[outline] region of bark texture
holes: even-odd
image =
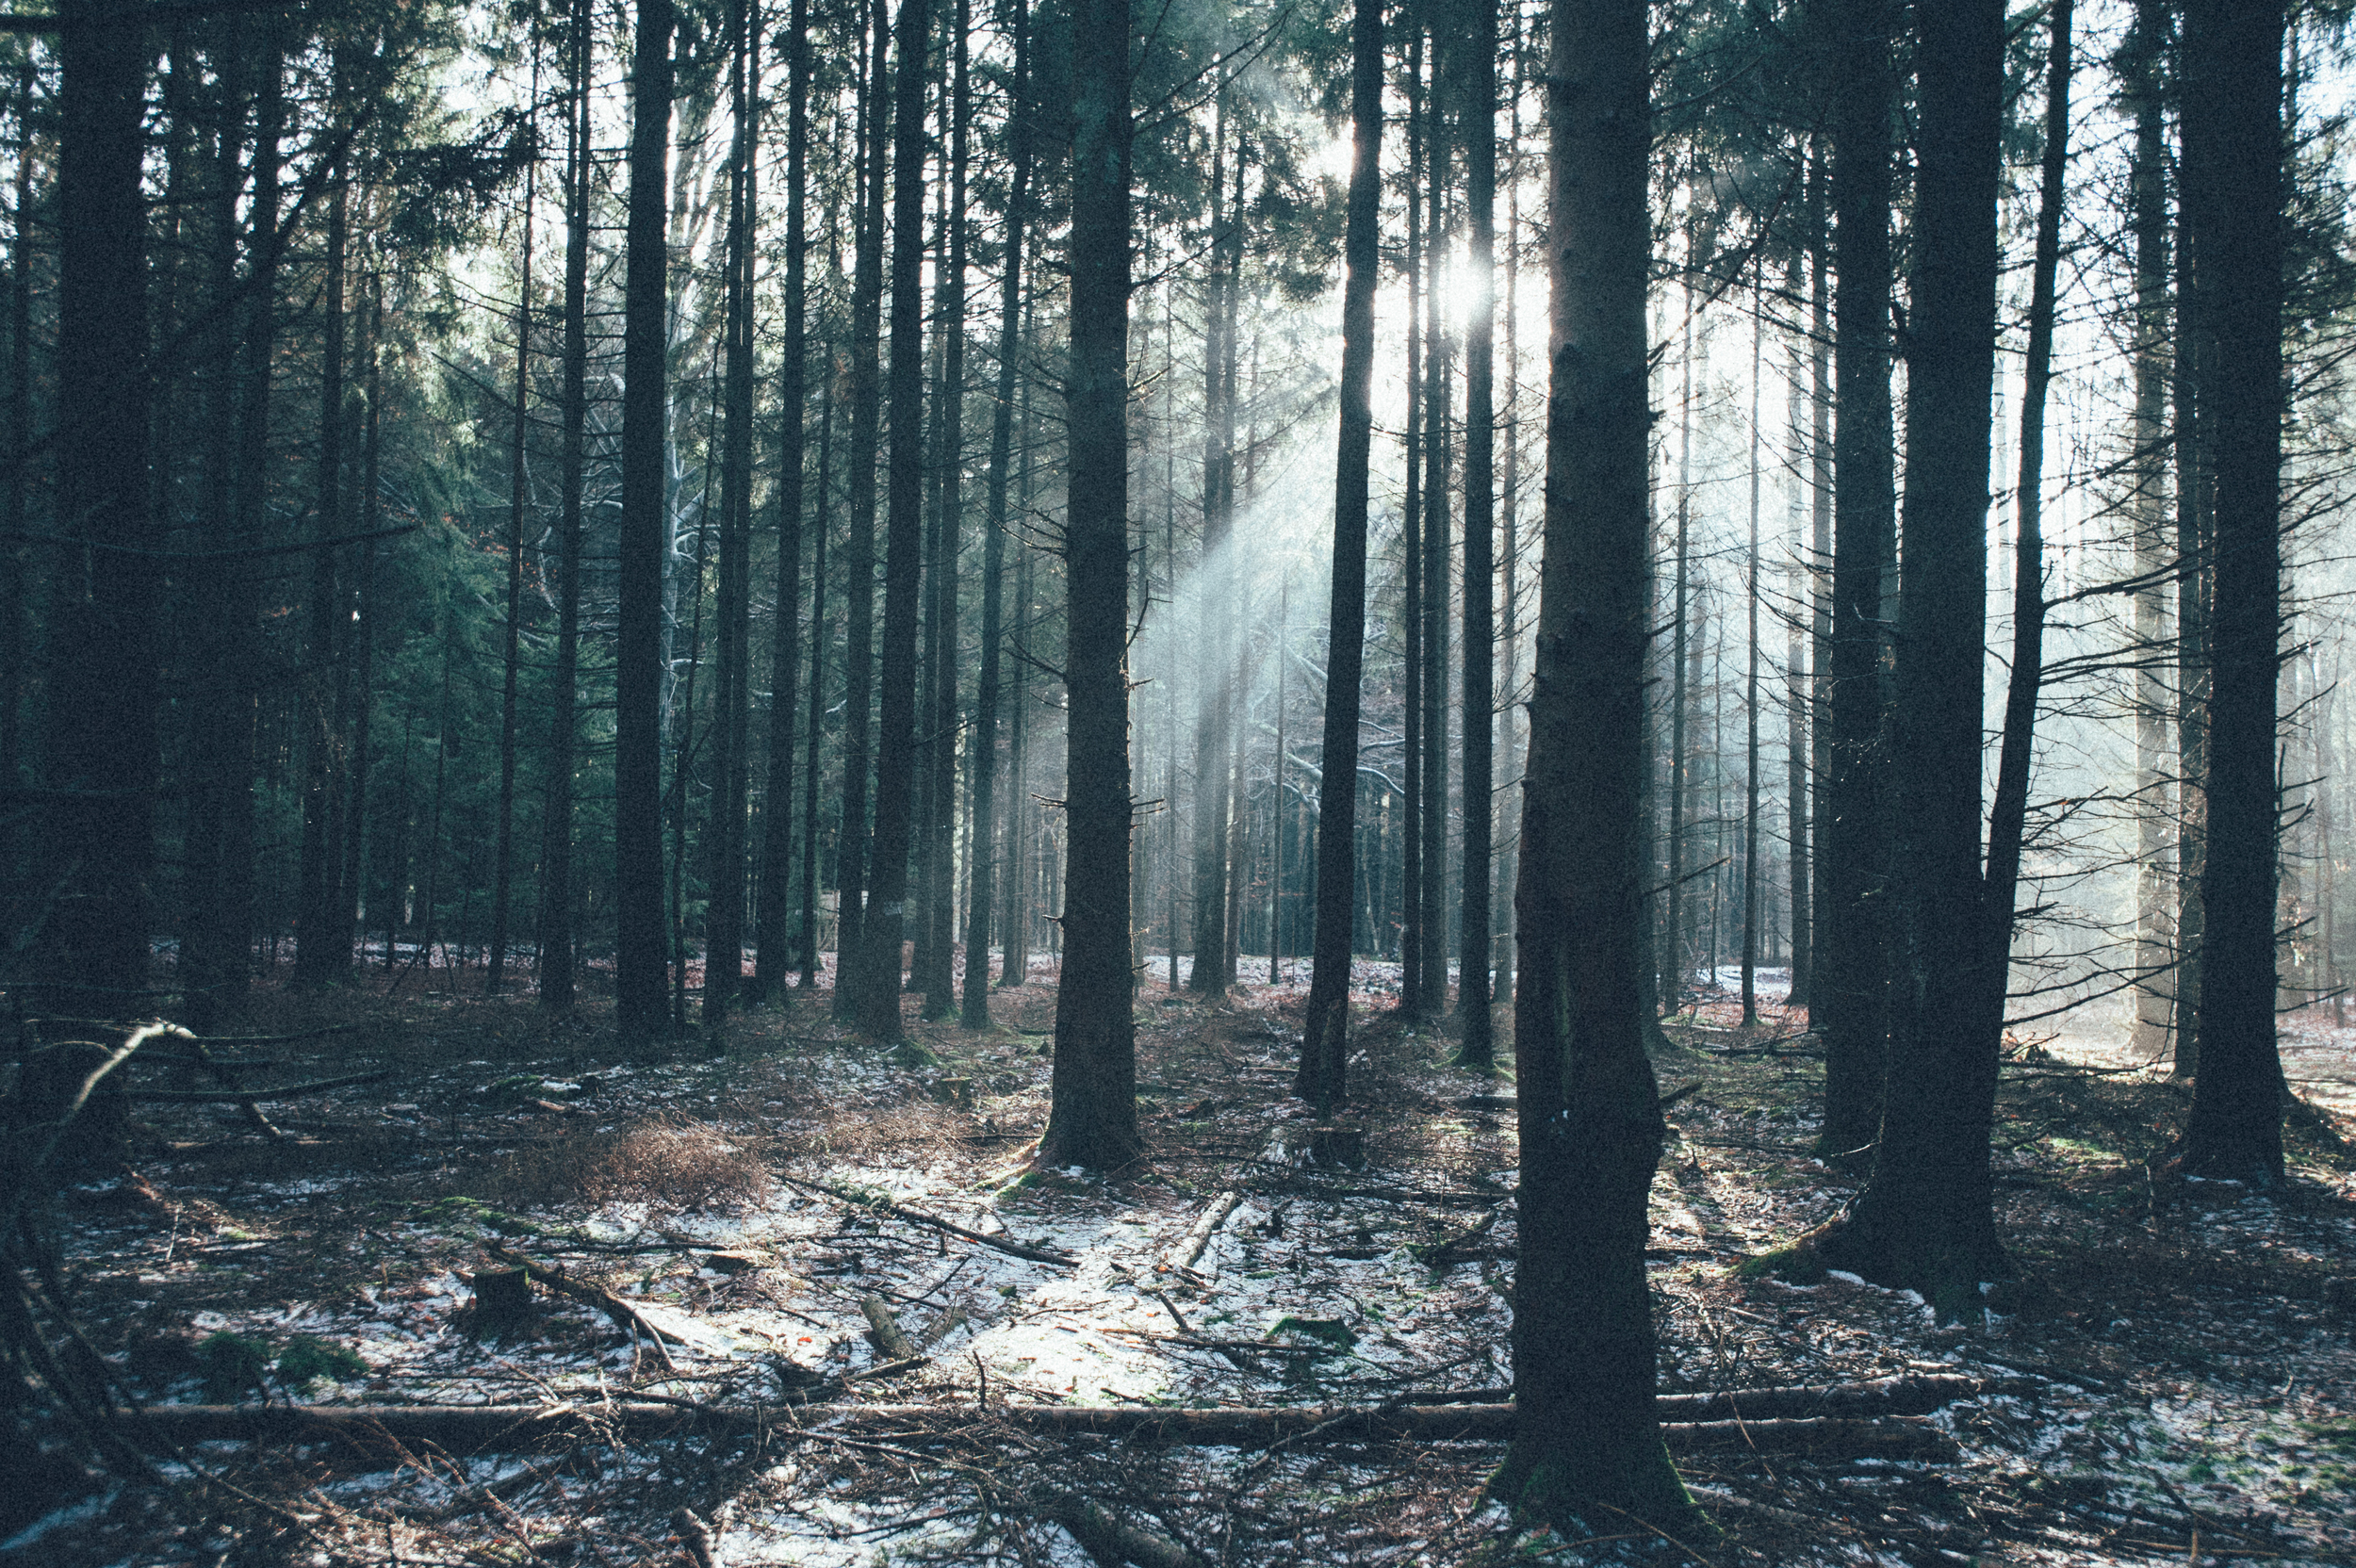
[[[2215,586],[2211,628],[2205,860],[2200,884],[2204,913],[2194,1102],[2175,1164],[2184,1173],[2275,1186],[2284,1180],[2281,1109],[2284,1088],[2276,1036],[2278,823],[2275,758],[2281,602],[2281,478],[2282,435],[2282,54],[2285,22],[2282,0],[2187,0],[2184,57],[2184,216],[2198,261],[2204,372],[2199,395],[2214,465]]]
[[[1546,506],[1539,632],[1519,886],[1520,986],[1515,1010],[1522,1179],[1513,1348],[1518,1428],[1494,1493],[1566,1528],[1595,1503],[1670,1526],[1692,1511],[1663,1446],[1655,1401],[1655,1343],[1644,1263],[1647,1196],[1665,1128],[1644,1037],[1639,977],[1644,885],[1640,809],[1648,608],[1648,372],[1644,302],[1648,266],[1646,9],[1640,0],[1582,0],[1556,8],[1549,71],[1551,282]]]
[[[1345,1093],[1354,905],[1357,782],[1364,656],[1375,295],[1380,261],[1378,234],[1383,41],[1382,0],[1354,0],[1352,25],[1352,123],[1354,149],[1348,195],[1341,368],[1329,642],[1317,834],[1315,951],[1298,1090],[1324,1115]]]
[[[1074,8],[1070,349],[1065,406],[1070,452],[1065,543],[1068,591],[1066,853],[1062,968],[1056,1000],[1050,1114],[1038,1158],[1041,1164],[1109,1168],[1130,1163],[1140,1150],[1135,1105],[1136,1056],[1128,931],[1132,808],[1127,719],[1127,317],[1130,284],[1129,0],[1079,0]]]

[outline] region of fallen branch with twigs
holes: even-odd
[[[136,1102],[199,1103],[252,1103],[275,1102],[303,1097],[332,1089],[381,1081],[391,1076],[389,1069],[268,1088],[210,1091],[183,1091],[150,1089],[132,1089],[127,1097]]]
[[[485,1242],[485,1252],[507,1266],[523,1271],[528,1278],[552,1292],[598,1310],[634,1337],[643,1332],[651,1344],[654,1360],[666,1371],[677,1371],[662,1337],[652,1323],[624,1301],[604,1289],[573,1277],[561,1268],[549,1268],[495,1242]]]
[[[852,1206],[929,1227],[1019,1258],[1065,1267],[1075,1266],[1078,1260],[1065,1253],[1046,1250],[1003,1238],[987,1235],[921,1211],[909,1210],[880,1195],[860,1193],[777,1171],[777,1179],[798,1188],[830,1198]]]
[[[909,1429],[971,1420],[978,1413],[969,1408],[929,1404],[719,1406],[634,1397],[603,1404],[418,1406],[157,1406],[145,1412],[149,1428],[173,1441],[322,1442],[421,1441],[474,1451],[526,1448],[575,1436],[574,1421],[593,1419],[618,1438],[764,1436],[775,1443],[823,1421],[826,1430],[890,1428],[909,1441]],[[1107,1437],[1182,1446],[1251,1447],[1307,1438],[1335,1441],[1503,1442],[1514,1432],[1517,1413],[1510,1403],[1334,1409],[1325,1407],[1171,1409],[1151,1407],[989,1406],[988,1416],[1039,1435]],[[1661,1437],[1674,1453],[1731,1450],[1944,1462],[1956,1457],[1954,1442],[1921,1416],[1876,1414],[1663,1421]]]

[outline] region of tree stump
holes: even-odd
[[[1313,1162],[1323,1167],[1355,1168],[1364,1167],[1366,1162],[1364,1129],[1356,1127],[1334,1125],[1320,1125],[1310,1128],[1308,1152]]]
[[[531,1282],[527,1271],[519,1268],[478,1270],[469,1281],[475,1295],[473,1328],[478,1331],[502,1331],[520,1326],[528,1320],[532,1312]]]

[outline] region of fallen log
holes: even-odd
[[[777,1171],[777,1178],[797,1187],[828,1197],[844,1203],[933,1228],[1012,1256],[1059,1266],[1075,1266],[1077,1260],[1063,1253],[1043,1250],[974,1232],[937,1217],[905,1208],[879,1195],[861,1194]]]
[[[1207,1249],[1212,1236],[1241,1201],[1240,1192],[1231,1189],[1220,1193],[1204,1210],[1181,1243],[1162,1260],[1165,1269],[1182,1274],[1190,1272]]]
[[[2026,1386],[2028,1380],[1988,1380],[1957,1375],[1902,1375],[1852,1383],[1784,1386],[1695,1394],[1661,1395],[1656,1399],[1660,1417],[1663,1422],[1742,1421],[1833,1417],[1909,1416],[1928,1414],[1954,1401]]]
[[[1901,1375],[1854,1383],[1773,1386],[1731,1391],[1659,1395],[1656,1401],[1657,1418],[1665,1423],[1717,1421],[1758,1421],[1834,1416],[1863,1417],[1928,1414],[1953,1402],[1989,1394],[2022,1392],[2037,1386],[2036,1379],[1980,1379],[1958,1375]],[[1513,1397],[1510,1385],[1417,1394],[1416,1402],[1425,1405],[1502,1403]]]
[[[918,1356],[918,1349],[902,1330],[889,1305],[879,1296],[870,1295],[861,1301],[861,1309],[871,1327],[869,1337],[878,1350],[894,1360],[908,1360]]]
[[[1057,1494],[1044,1500],[1039,1511],[1042,1516],[1062,1527],[1102,1568],[1121,1568],[1124,1564],[1135,1564],[1141,1568],[1204,1568],[1203,1560],[1173,1540],[1124,1522],[1091,1499],[1072,1494]]]
[[[638,1399],[551,1405],[393,1406],[151,1406],[142,1413],[146,1429],[176,1443],[220,1440],[260,1442],[434,1443],[455,1451],[512,1450],[577,1440],[584,1423],[631,1439],[764,1434],[774,1444],[808,1429],[812,1435],[883,1427],[898,1429],[978,1419],[1004,1421],[1043,1435],[1112,1437],[1185,1446],[1257,1446],[1311,1434],[1331,1441],[1503,1442],[1513,1435],[1515,1413],[1512,1405],[1407,1406],[1396,1409],[1245,1408],[1182,1410],[1130,1407],[990,1406],[986,1416],[957,1406],[909,1404],[731,1408]],[[1916,1415],[1873,1419],[1829,1417],[1663,1423],[1661,1435],[1672,1452],[1737,1451],[1947,1462],[1957,1457],[1954,1442]]]
[[[380,1081],[392,1075],[388,1070],[360,1073],[294,1085],[251,1090],[185,1091],[152,1089],[130,1089],[129,1098],[135,1102],[245,1104],[276,1102],[306,1096],[329,1089]]]

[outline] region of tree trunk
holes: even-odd
[[[798,665],[802,514],[804,507],[805,407],[808,396],[806,191],[810,61],[807,0],[791,0],[788,25],[788,135],[784,289],[778,390],[780,415],[777,491],[777,582],[759,899],[756,914],[756,963],[746,994],[756,1002],[780,997],[796,951],[789,926],[793,836],[793,775]]]
[[[936,413],[940,527],[942,544],[937,563],[939,616],[935,659],[940,675],[934,708],[927,718],[935,738],[930,895],[923,914],[929,939],[929,962],[919,972],[927,1020],[945,1018],[954,1008],[956,769],[958,747],[958,558],[962,531],[962,493],[965,311],[968,233],[966,215],[970,113],[969,63],[970,0],[957,0],[953,21],[948,171],[948,236],[939,295],[944,348],[941,368],[942,393]],[[968,742],[968,768],[973,767],[974,743]]]
[[[1513,78],[1508,92],[1508,213],[1505,230],[1503,469],[1500,489],[1504,660],[1503,702],[1496,704],[1496,754],[1503,758],[1510,783],[1502,804],[1503,840],[1510,845],[1519,841],[1519,736],[1522,709],[1520,651],[1522,639],[1519,556],[1520,442],[1519,437],[1518,283],[1521,106],[1529,62],[1520,9],[1512,11],[1509,49],[1513,61]],[[1495,863],[1493,906],[1498,961],[1491,997],[1512,997],[1517,965],[1514,914],[1517,853],[1494,857]],[[1648,849],[1651,818],[1648,799],[1646,813]]]
[[[885,612],[880,662],[875,803],[870,902],[861,921],[861,971],[855,980],[857,1019],[861,1031],[881,1043],[902,1040],[900,992],[915,795],[917,636],[922,549],[924,452],[923,443],[924,93],[929,28],[927,0],[902,0],[896,26],[892,291],[890,332],[890,437],[886,526]]]
[[[1804,997],[1814,1028],[1824,989],[1825,922],[1830,897],[1828,876],[1829,786],[1833,756],[1831,743],[1834,534],[1836,450],[1832,430],[1834,335],[1830,310],[1830,243],[1825,222],[1826,174],[1820,142],[1811,152],[1809,178],[1810,306],[1810,543],[1809,772],[1812,808],[1810,976]]]
[[[37,65],[29,49],[19,61],[14,108],[17,137],[11,230],[8,392],[8,466],[1,522],[10,538],[0,546],[0,788],[15,789],[23,783],[25,702],[29,674],[28,574],[24,538],[30,531],[31,466],[34,460],[32,345],[33,246],[31,210],[35,147],[31,120]],[[224,302],[234,284],[235,196],[233,184],[217,218],[225,261],[216,286]],[[222,381],[217,396],[222,408],[232,406],[228,390],[235,339],[226,311],[216,363]],[[237,67],[235,33],[222,69],[222,95],[241,112],[240,90],[228,83]],[[221,139],[227,166],[234,171],[239,137],[228,128],[226,110]],[[217,472],[225,460],[226,452],[216,449],[208,466]],[[13,829],[0,830],[0,844],[11,844],[17,835]],[[232,430],[216,418],[217,433]],[[20,864],[12,854],[4,863]]]
[[[1976,1282],[1997,1278],[2007,1266],[1994,1228],[1989,1145],[1998,1062],[1995,1039],[1969,1026],[1994,978],[1985,938],[1956,953],[1960,934],[1988,932],[1980,836],[1986,535],[1999,260],[1997,212],[2004,95],[2003,0],[1960,0],[1917,12],[1920,82],[1915,271],[1912,285],[1901,630],[1891,747],[1898,837],[1891,887],[1896,894],[1885,1116],[1873,1175],[1842,1224],[1825,1237],[1826,1255],[1871,1279],[1921,1290],[1947,1318],[1977,1304]]]
[[[1014,63],[1006,129],[1011,155],[1000,292],[996,379],[986,498],[981,646],[974,730],[970,744],[969,784],[974,851],[970,860],[966,956],[960,1022],[968,1029],[988,1028],[989,952],[996,877],[996,755],[999,743],[1004,562],[1023,297],[1023,262],[1031,151],[1027,107],[1029,32],[1026,0],[1014,0],[1010,21]],[[1003,938],[1012,950],[1011,932]]]
[[[346,416],[344,368],[348,187],[340,158],[331,172],[322,295],[323,342],[320,376],[320,418],[307,620],[300,691],[303,763],[297,921],[296,981],[319,985],[339,978],[350,966],[350,935],[344,932],[338,948],[334,827],[339,813],[343,749],[333,706],[335,673],[340,654],[336,612],[339,606],[334,541],[341,534],[342,448]]]
[[[239,562],[214,556],[191,572],[191,590],[214,610],[198,620],[196,659],[207,673],[193,700],[189,758],[188,926],[183,940],[184,992],[193,1028],[216,1033],[243,1010],[250,980],[254,861],[254,786],[259,634],[258,594],[253,570]],[[208,455],[216,516],[215,547],[227,550],[254,544],[265,533],[269,413],[278,252],[279,144],[286,118],[277,28],[268,24],[250,44],[242,27],[232,27],[224,43],[224,91],[234,103],[250,79],[254,95],[253,186],[245,228],[247,274],[237,277],[237,137],[223,134],[216,180],[219,240],[217,292],[221,303],[214,449]],[[242,289],[242,310],[229,303]]]
[[[719,447],[716,406],[706,429],[707,466],[695,508],[695,546],[692,574],[684,588],[685,602],[691,606],[683,680],[672,686],[675,716],[669,722],[673,762],[669,809],[672,836],[668,893],[672,1030],[683,1034],[687,1027],[687,977],[685,872],[689,806],[689,772],[696,749],[695,699],[701,661],[705,576],[711,533],[712,456]],[[720,400],[715,381],[713,402]]]
[[[144,76],[148,59],[144,28],[123,25],[103,0],[61,4],[59,116],[56,493],[74,501],[58,525],[64,536],[45,669],[47,855],[41,882],[63,881],[44,914],[40,960],[50,981],[34,1004],[44,1011],[111,1018],[145,985],[158,739],[157,589],[150,488],[146,214],[140,183]]]
[[[730,160],[725,288],[720,543],[715,597],[716,710],[712,716],[713,784],[707,878],[706,971],[701,1021],[716,1050],[727,1013],[743,980],[749,762],[750,651],[750,531],[755,343],[751,298],[756,257],[760,13],[754,0],[731,0],[729,25],[735,35],[730,87],[734,133]]]
[[[1826,1043],[1825,1108],[1819,1147],[1827,1154],[1851,1154],[1870,1146],[1879,1134],[1886,1072],[1887,966],[1883,890],[1889,868],[1884,801],[1883,596],[1894,530],[1894,440],[1890,392],[1891,124],[1896,89],[1891,49],[1898,16],[1890,0],[1838,0],[1832,24],[1838,35],[1831,190],[1835,218],[1835,355],[1840,413],[1834,451],[1836,524],[1827,739],[1831,770],[1822,783],[1824,896],[1820,902],[1814,1022]],[[1985,490],[1985,477],[1970,483],[1969,496]]]
[[[1025,755],[1031,715],[1028,707],[1029,636],[1034,594],[1033,563],[1026,549],[1017,573],[1016,658],[1008,705],[1012,713],[1008,763],[1009,799],[1006,830],[1008,861],[1000,985],[1016,988],[1026,983],[1030,922],[1027,776]],[[1027,513],[1031,469],[1026,449],[1032,433],[1027,391],[1019,425],[1026,455],[1021,470],[1021,513]]]
[[[1672,624],[1665,930],[1657,1003],[1672,1016],[1679,1011],[1693,970],[1687,937],[1690,900],[1686,888],[1686,825],[1693,771],[1687,745],[1688,710],[1698,678],[1698,640],[1691,634],[1694,605],[1691,591],[1691,460],[1693,404],[1693,394],[1695,230],[1691,222],[1686,227],[1686,275],[1680,286],[1682,315],[1679,333],[1678,469],[1674,550]]]
[[[670,46],[674,17],[671,0],[637,0],[626,258],[621,505],[618,536],[620,595],[616,662],[615,835],[616,1016],[626,1044],[642,1045],[665,1028],[661,779],[663,584],[665,489],[667,267],[665,195],[673,73]]]
[[[525,130],[534,155],[527,168],[521,228],[510,449],[510,500],[508,524],[499,784],[494,858],[492,930],[484,984],[485,995],[497,995],[501,983],[508,944],[513,869],[513,825],[517,741],[526,498],[528,488],[527,440],[529,431],[530,346],[537,156],[538,52],[533,44],[532,105]]]
[[[1786,608],[1785,706],[1787,722],[1786,795],[1791,905],[1791,983],[1786,1002],[1787,1014],[1807,1004],[1810,988],[1812,935],[1809,785],[1810,694],[1807,610],[1812,599],[1806,523],[1808,430],[1803,420],[1804,356],[1801,338],[1791,337],[1786,361],[1786,444],[1791,471],[1791,559],[1785,578]],[[1786,259],[1786,299],[1795,302],[1804,298],[1805,251],[1795,246]]]
[[[1281,963],[1284,951],[1283,921],[1286,813],[1284,809],[1284,790],[1286,779],[1286,711],[1288,690],[1289,573],[1280,587],[1280,608],[1275,650],[1277,671],[1272,762],[1271,863],[1268,914],[1268,923],[1269,987],[1282,984]]]
[[[2137,0],[2133,29],[2118,61],[2135,132],[2129,185],[2135,275],[2133,312],[2134,377],[2130,505],[2134,545],[2135,674],[2136,983],[2130,992],[2130,1047],[2153,1061],[2168,1053],[2177,1024],[2176,922],[2174,906],[2168,680],[2160,662],[2172,636],[2167,581],[2170,570],[2165,418],[2170,350],[2168,286],[2166,127],[2162,71],[2170,17],[2165,0]]]
[[[810,657],[807,720],[808,735],[804,780],[803,845],[801,878],[800,988],[814,989],[817,982],[820,911],[819,899],[821,747],[824,727],[824,675],[828,629],[826,596],[830,491],[834,374],[828,373],[821,378],[819,412],[820,449],[813,524]]]
[[[1461,1063],[1485,1072],[1495,1064],[1491,1012],[1495,695],[1494,554],[1494,229],[1497,28],[1496,0],[1474,0],[1461,109],[1465,154],[1471,302],[1465,331],[1464,639],[1462,728],[1464,783],[1463,890],[1458,1004]]]
[[[352,611],[353,699],[337,921],[347,942],[358,941],[365,971],[365,934],[363,915],[376,624],[384,609],[377,589],[377,541],[368,538],[359,546],[361,557]],[[380,273],[370,279],[370,304],[368,323],[358,530],[364,536],[374,532],[379,520],[378,496],[381,484],[381,349],[383,331],[383,279]]]
[[[833,1010],[837,1020],[851,1021],[859,1004],[867,870],[868,811],[874,661],[875,481],[881,396],[879,352],[882,302],[885,207],[883,195],[890,118],[889,26],[884,0],[875,0],[864,92],[860,101],[861,189],[850,312],[847,527],[844,553],[846,609],[841,827],[838,834],[837,973]],[[892,987],[896,988],[897,954],[894,946]]]
[[[1762,906],[1759,885],[1760,781],[1759,720],[1759,523],[1761,484],[1760,440],[1760,393],[1763,309],[1759,280],[1754,273],[1753,336],[1750,373],[1748,537],[1746,563],[1745,781],[1742,877],[1743,899],[1740,966],[1741,1026],[1747,1028],[1757,1025],[1756,971],[1759,955],[1759,926]]]
[[[544,859],[537,967],[541,1004],[550,1015],[565,1017],[573,1008],[575,973],[572,870],[574,780],[578,745],[580,617],[586,416],[586,287],[589,244],[589,115],[591,54],[590,0],[573,0],[569,35],[571,96],[567,110],[566,230],[561,412],[558,626],[551,703],[548,791],[544,809]]]
[[[2282,50],[2286,20],[2281,0],[2186,0],[2184,54],[2184,215],[2199,299],[2191,328],[2202,341],[2199,405],[2214,465],[2214,581],[2204,860],[2201,888],[2204,914],[2194,1102],[2174,1163],[2181,1172],[2275,1187],[2284,1180],[2281,1105],[2285,1093],[2275,1032],[2278,818],[2274,762],[2281,603],[2280,494],[2282,432]]]
[[[1190,990],[1213,998],[1225,994],[1234,964],[1228,942],[1232,808],[1230,794],[1234,689],[1233,599],[1238,577],[1228,554],[1234,437],[1230,293],[1233,284],[1224,261],[1242,216],[1225,211],[1224,154],[1229,109],[1223,92],[1219,102],[1210,174],[1211,240],[1205,304],[1205,374],[1202,549],[1199,568],[1207,586],[1200,600],[1204,620],[1203,656],[1197,662],[1199,696],[1195,734],[1195,827]]]
[[[1424,253],[1427,282],[1425,413],[1422,552],[1423,756],[1422,890],[1423,996],[1426,1010],[1437,1016],[1448,1006],[1448,703],[1449,651],[1449,482],[1451,475],[1452,344],[1442,325],[1441,279],[1450,152],[1440,35],[1435,28],[1432,43],[1433,92],[1427,118],[1428,169],[1427,236]]]
[[[1127,731],[1127,315],[1130,280],[1129,0],[1076,0],[1073,24],[1070,357],[1067,374],[1068,491],[1065,553],[1069,600],[1065,681],[1068,699],[1066,814],[1070,834],[1062,920],[1064,951],[1056,1002],[1050,1116],[1037,1156],[1041,1166],[1122,1167],[1136,1159],[1141,1148],[1135,1113],[1135,1029],[1126,929],[1132,814]]]
[[[943,738],[934,721],[942,687],[943,662],[941,649],[945,521],[941,504],[946,455],[941,444],[946,390],[947,255],[950,227],[946,168],[932,188],[932,249],[928,266],[934,286],[926,315],[930,330],[928,394],[931,416],[924,463],[919,640],[911,846],[911,923],[906,939],[910,955],[906,988],[924,994],[929,1010],[930,980],[937,956],[932,913],[937,884],[938,810]],[[947,147],[951,112],[944,50],[943,77],[935,95],[941,120],[938,146]]]
[[[1656,1351],[1644,1263],[1647,1198],[1665,1127],[1640,1019],[1644,670],[1649,633],[1648,383],[1644,304],[1649,258],[1646,8],[1633,0],[1577,0],[1555,9],[1549,73],[1552,386],[1540,629],[1519,888],[1522,960],[1515,1011],[1522,1176],[1513,1351],[1518,1425],[1491,1494],[1565,1529],[1594,1503],[1671,1528],[1693,1513],[1661,1439],[1654,1397]]]
[[[2198,234],[2188,215],[2180,223],[2176,263],[2178,301],[2172,387],[2175,418],[2177,629],[2176,713],[2178,765],[2177,876],[2178,895],[2173,1072],[2181,1080],[2191,1079],[2197,1070],[2204,955],[2205,905],[2203,892],[2206,854],[2212,686],[2210,634],[2214,587],[2213,527],[2216,494],[2211,447],[2214,388],[2206,385],[2215,369],[2214,324],[2203,315],[2202,265]]]
[[[1405,53],[1407,114],[1405,278],[1408,305],[1404,494],[1400,523],[1402,564],[1402,774],[1399,952],[1401,977],[1399,1009],[1408,1020],[1429,1012],[1430,977],[1425,973],[1423,836],[1420,824],[1429,808],[1424,777],[1424,598],[1431,590],[1424,577],[1422,485],[1426,449],[1424,426],[1428,305],[1423,263],[1424,166],[1430,142],[1424,90],[1424,21],[1412,15]]]
[[[2042,675],[2045,610],[2041,518],[2044,427],[2051,375],[2062,209],[2066,198],[2073,0],[2055,0],[2051,16],[2040,200],[2035,241],[2016,497],[2017,531],[2013,644],[1997,779],[1989,815],[1979,997],[1970,1027],[1992,1065],[2001,1054],[2037,705]]]

